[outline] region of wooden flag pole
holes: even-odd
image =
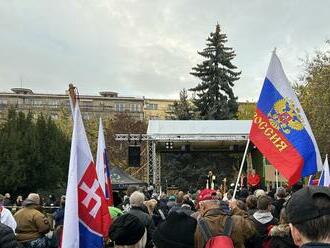
[[[250,139],[248,139],[246,145],[246,146],[242,160],[240,168],[236,182],[234,191],[233,196],[233,198],[234,200],[237,192],[237,190],[240,179],[242,171],[246,157],[248,149],[250,143]]]

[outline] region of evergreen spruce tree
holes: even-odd
[[[198,77],[201,81],[195,88],[189,90],[196,93],[195,97],[193,101],[201,118],[214,120],[223,119],[235,119],[238,108],[237,99],[234,95],[232,88],[234,86],[234,82],[238,80],[241,72],[236,70],[238,68],[231,63],[236,55],[232,48],[224,46],[227,41],[227,35],[221,32],[219,23],[218,25],[217,23],[215,32],[210,34],[207,40],[206,48],[202,52],[198,52],[205,60],[192,69],[191,75]]]
[[[182,89],[180,92],[180,99],[179,101],[175,101],[173,105],[174,109],[174,119],[181,120],[189,120],[194,119],[194,115],[192,103],[190,101],[188,97],[187,91],[186,89]]]

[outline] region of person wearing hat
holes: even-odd
[[[330,187],[317,187],[313,186],[303,188],[294,193],[287,203],[286,208],[286,212],[291,231],[292,238],[297,246],[305,248],[314,247],[312,248],[325,247],[330,247]]]
[[[114,248],[123,248],[121,247],[130,248],[145,248],[147,241],[147,232],[145,227],[141,221],[135,216],[128,213],[121,216],[115,219],[110,228],[109,232],[109,236],[110,240],[114,243]]]
[[[222,209],[220,207],[220,202],[216,195],[216,190],[203,189],[200,193],[197,198],[199,206],[200,215],[199,222],[202,218],[206,222],[214,235],[218,234],[223,233],[225,224],[227,219],[230,215]],[[231,217],[233,225],[232,226],[232,231],[230,236],[234,244],[234,248],[245,248],[244,243],[255,234],[255,229],[252,220],[249,219],[247,213],[237,207],[237,200],[232,200],[228,203],[232,211],[232,216]],[[199,224],[198,223],[196,230],[194,238],[195,242],[195,248],[203,248],[206,242],[203,238]]]
[[[0,194],[0,223],[1,223],[8,226],[9,227],[15,232],[16,227],[17,225],[15,220],[11,212],[6,208],[5,208],[3,204],[4,202],[5,197],[4,196]]]
[[[17,223],[16,233],[18,241],[25,247],[47,247],[47,237],[44,235],[49,232],[51,227],[49,221],[45,215],[39,211],[40,207],[40,199],[39,194],[31,193],[23,203],[24,208],[15,213],[14,217]]]
[[[194,247],[194,235],[197,223],[195,219],[189,216],[182,212],[172,212],[168,217],[165,222],[161,223],[154,232],[153,239],[156,248],[190,248]]]

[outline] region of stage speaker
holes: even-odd
[[[128,151],[128,163],[129,167],[140,167],[140,146],[129,146]]]

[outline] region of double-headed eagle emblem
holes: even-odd
[[[299,110],[300,109],[296,108],[293,101],[288,99],[289,98],[283,98],[275,102],[275,103],[273,107],[269,112],[267,116],[268,116],[270,124],[275,128],[282,131],[286,134],[290,133],[292,129],[297,131],[301,131],[304,128],[303,121],[300,115]]]

